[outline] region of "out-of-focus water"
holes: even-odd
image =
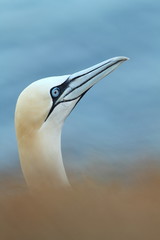
[[[1,91],[0,112],[0,134],[1,138],[0,167],[12,166],[18,162],[18,158],[14,127],[14,111],[17,98],[20,92],[30,83],[43,77],[73,73],[111,57],[122,55],[130,57],[130,61],[125,63],[114,72],[88,92],[66,121],[63,132],[62,144],[66,162],[83,164],[88,156],[101,156],[109,161],[117,162],[123,160],[127,162],[145,157],[152,158],[158,158],[160,151],[160,52],[160,2],[156,0],[120,0],[102,0],[96,1],[74,0],[63,1],[39,0],[0,0],[0,87]]]

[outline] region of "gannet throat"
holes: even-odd
[[[15,115],[15,121],[17,138],[21,165],[24,176],[29,186],[34,187],[39,187],[43,184],[44,185],[50,184],[54,186],[63,185],[68,185],[68,180],[65,172],[61,152],[61,130],[65,119],[78,102],[91,87],[118,67],[118,66],[129,58],[123,57],[116,57],[98,64],[82,71],[69,75],[45,78],[34,82],[25,89],[23,91],[18,98]]]

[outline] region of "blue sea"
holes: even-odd
[[[18,154],[14,126],[14,114],[16,102],[19,94],[29,84],[38,79],[50,76],[70,74],[86,68],[109,58],[117,56],[126,56],[130,59],[91,89],[80,102],[65,122],[62,137],[62,147],[65,164],[80,166],[84,165],[89,161],[104,161],[119,164],[123,161],[124,164],[145,159],[160,160],[160,0],[101,0],[97,1],[89,0],[54,0],[0,0],[0,89],[1,93],[0,108],[0,169],[19,166]]]

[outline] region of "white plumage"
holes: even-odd
[[[70,75],[45,78],[34,82],[22,91],[18,99],[15,114],[15,122],[19,153],[23,173],[27,183],[31,187],[38,187],[47,185],[58,186],[65,186],[69,185],[63,163],[61,151],[61,132],[64,121],[68,115],[87,90],[91,88],[96,83],[115,69],[122,63],[128,59],[125,57],[115,57],[82,71]]]

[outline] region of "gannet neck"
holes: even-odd
[[[49,120],[37,131],[31,132],[27,135],[23,136],[18,143],[19,147],[19,153],[21,161],[21,165],[23,172],[25,178],[28,185],[32,188],[37,188],[47,186],[58,186],[62,185],[65,186],[69,185],[67,177],[65,171],[62,158],[61,149],[61,127],[63,126],[58,125],[53,128],[53,124]]]

